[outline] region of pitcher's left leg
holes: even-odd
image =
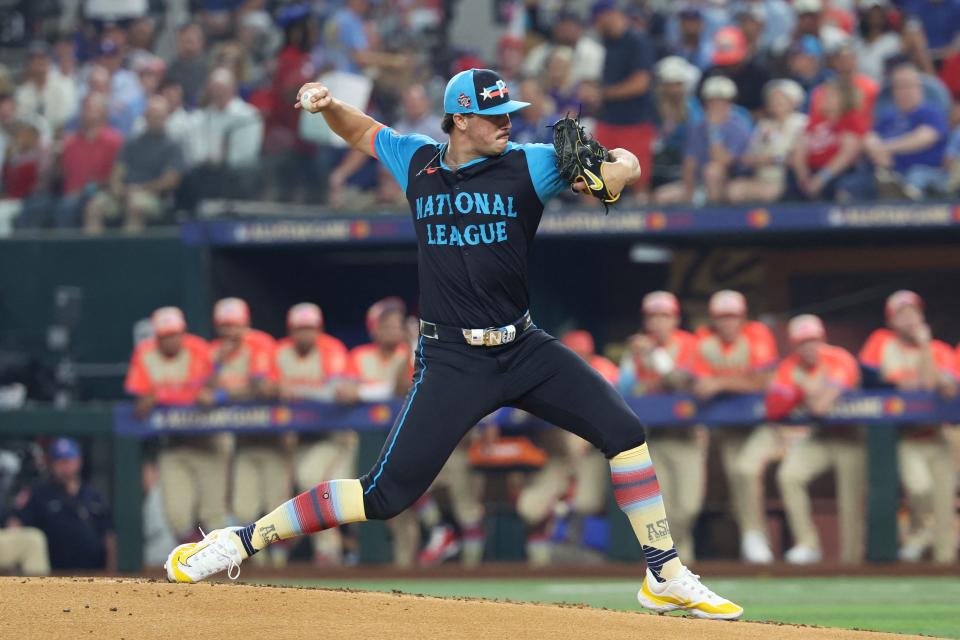
[[[588,440],[609,458],[616,501],[626,514],[641,545],[649,570],[637,598],[643,606],[659,612],[684,609],[699,617],[733,619],[742,616],[742,608],[712,592],[701,584],[698,577],[681,564],[673,543],[657,479],[645,440],[644,430],[639,420],[612,386],[578,356],[554,339],[529,351],[513,373],[517,380],[530,380],[535,374],[539,380],[509,403]]]

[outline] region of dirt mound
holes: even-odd
[[[527,640],[537,638],[607,640],[629,638],[655,638],[659,640],[788,639],[869,640],[873,638],[906,638],[910,636],[768,624],[720,622],[602,610],[588,607],[512,603],[464,599],[444,599],[411,595],[214,583],[175,585],[148,580],[76,578],[0,578],[0,637],[24,640],[59,638],[74,640],[85,638],[235,640],[239,638],[305,639],[424,638]]]

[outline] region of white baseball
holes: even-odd
[[[317,105],[310,100],[314,95],[318,94],[320,90],[317,88],[311,88],[304,92],[301,97],[300,102],[302,108],[307,111],[313,113],[316,111]]]

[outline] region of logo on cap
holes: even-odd
[[[470,108],[472,103],[471,98],[465,94],[461,92],[458,97],[457,101],[460,106],[464,108]]]
[[[481,100],[485,101],[501,97],[506,97],[509,93],[506,83],[502,79],[498,79],[493,86],[489,86],[484,88],[480,95]]]

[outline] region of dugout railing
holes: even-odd
[[[134,419],[130,403],[63,410],[34,408],[15,412],[0,412],[0,432],[7,436],[66,435],[89,438],[112,445],[115,520],[119,547],[118,568],[125,572],[136,572],[142,569],[142,501],[141,469],[144,445],[148,440],[170,434],[199,435],[213,432],[256,433],[304,432],[351,429],[361,434],[360,467],[372,464],[400,403],[343,406],[320,404],[270,405],[235,405],[203,410],[188,407],[159,409],[143,420]],[[960,422],[960,399],[945,401],[930,393],[866,392],[848,393],[821,425],[857,423],[866,427],[869,462],[868,540],[868,560],[875,562],[896,560],[896,512],[899,494],[895,470],[896,425],[923,422]],[[727,397],[702,405],[686,394],[627,399],[630,405],[646,424],[656,427],[685,426],[700,424],[713,428],[763,422],[765,417],[762,396]],[[611,548],[628,551],[611,555],[616,560],[639,560],[639,555],[629,554],[633,545],[625,524],[611,527]],[[496,418],[511,427],[537,428],[547,426],[533,418],[506,410]],[[811,422],[799,413],[788,420],[801,425]],[[363,528],[373,527],[364,537],[377,533],[372,523]]]

